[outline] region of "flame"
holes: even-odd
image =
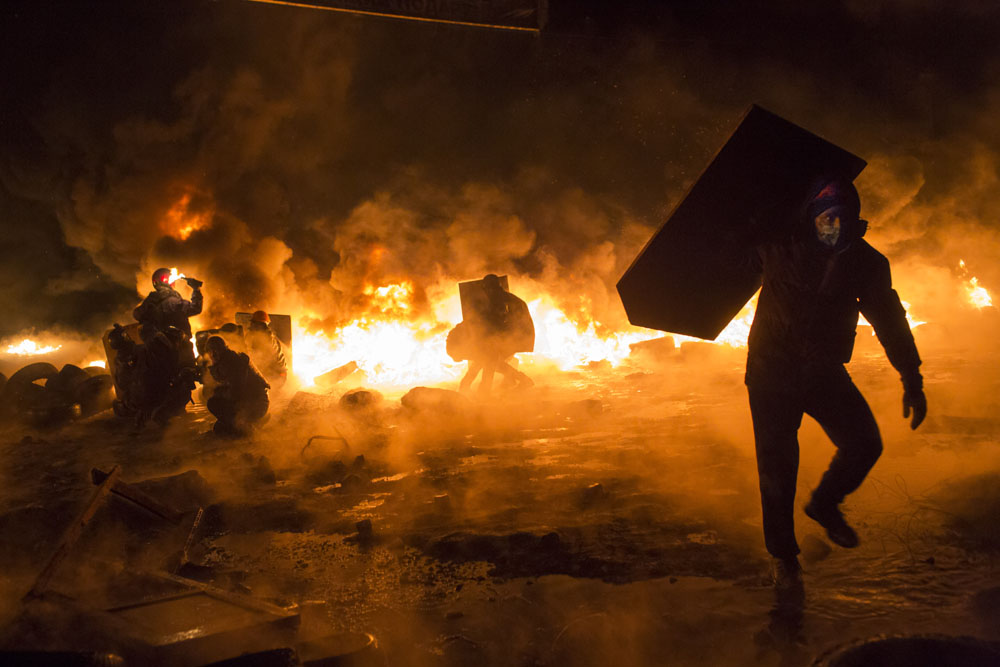
[[[985,288],[979,285],[976,277],[972,277],[966,285],[966,289],[968,297],[970,303],[978,309],[989,307],[993,305],[991,296]]]
[[[188,190],[165,213],[160,222],[160,228],[164,233],[180,240],[187,240],[191,234],[210,225],[212,215],[212,211],[190,211],[192,193]]]
[[[294,373],[304,385],[314,385],[316,376],[354,361],[366,375],[367,383],[377,387],[393,387],[446,381],[456,378],[461,372],[465,364],[458,364],[448,357],[445,348],[447,333],[428,323],[416,324],[403,321],[374,321],[367,318],[361,318],[327,335],[323,330],[311,334],[300,329],[295,332]]]
[[[169,276],[168,280],[168,284],[172,285],[178,280],[182,279],[186,277],[183,273],[179,273],[177,267],[171,267]]]
[[[404,316],[412,309],[411,301],[413,294],[413,284],[407,280],[401,283],[377,287],[369,284],[363,289],[363,293],[368,296],[373,307],[383,313]]]
[[[20,356],[32,356],[49,354],[62,348],[62,344],[53,346],[47,345],[40,345],[34,341],[26,338],[17,344],[9,344],[7,348],[7,353]]]
[[[106,361],[102,360],[93,360],[86,365],[89,367],[95,367],[106,368],[107,366]]]
[[[911,330],[912,330],[926,323],[925,321],[918,320],[911,315],[911,305],[909,302],[901,300],[900,302],[906,312],[905,313],[905,317]],[[863,326],[872,327],[872,326],[863,315],[859,314],[858,321],[858,326]],[[871,335],[874,336],[876,335],[873,328]]]
[[[993,305],[992,298],[988,291],[979,284],[977,277],[972,276],[965,282],[964,287],[968,301],[971,305],[980,310]],[[965,261],[960,259],[959,262],[959,268],[963,276],[968,275],[968,271]]]

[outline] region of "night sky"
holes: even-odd
[[[123,318],[137,302],[153,267],[177,264],[205,279],[210,308],[306,306],[335,323],[357,312],[362,285],[411,278],[423,290],[438,281],[473,278],[490,271],[529,276],[562,295],[585,295],[589,311],[604,321],[622,321],[613,283],[728,135],[749,103],[758,103],[868,159],[870,165],[859,181],[874,244],[916,281],[950,273],[962,257],[986,284],[1000,284],[998,183],[1000,76],[1000,11],[994,3],[903,0],[830,2],[550,2],[551,22],[542,35],[402,21],[226,0],[217,2],[6,2],[0,10],[0,45],[3,55],[0,113],[1,337],[48,329],[92,334]],[[163,231],[162,218],[185,195],[188,213],[205,215],[212,222],[183,241]]]

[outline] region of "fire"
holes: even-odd
[[[160,227],[163,232],[180,240],[187,240],[191,234],[210,225],[212,215],[212,211],[191,211],[190,208],[192,196],[192,192],[186,192],[174,204],[171,208],[167,210],[160,222]]]
[[[398,284],[394,284],[378,287],[367,285],[362,292],[368,296],[372,305],[382,313],[404,315],[411,311],[411,301],[413,293],[413,284],[407,281]]]
[[[7,348],[7,353],[20,356],[32,356],[49,354],[62,348],[62,345],[40,345],[34,341],[26,338],[17,344],[9,344]]]
[[[322,331],[311,332],[300,326],[295,331],[294,373],[304,385],[312,385],[318,375],[354,361],[366,375],[366,383],[376,387],[404,387],[418,384],[452,381],[460,377],[467,365],[451,360],[446,351],[447,334],[460,318],[457,294],[450,294],[431,306],[435,316],[416,321],[411,317],[413,284],[404,282],[377,287],[370,286],[363,289],[378,313],[361,317],[329,333]],[[665,334],[644,330],[600,334],[601,324],[593,320],[582,326],[572,322],[549,296],[533,299],[528,305],[536,328],[535,353],[518,355],[527,360],[545,360],[564,370],[596,361],[607,361],[617,367],[629,354],[632,343],[659,337]]]
[[[976,277],[972,277],[968,282],[966,289],[970,303],[974,306],[979,309],[992,306],[992,299],[988,291],[983,287],[979,285]]]
[[[965,282],[964,286],[967,296],[968,302],[977,309],[982,309],[993,305],[992,298],[988,291],[979,284],[977,277],[972,276]],[[964,260],[959,260],[959,268],[962,272],[963,276],[968,274],[968,270]]]
[[[327,335],[323,330],[312,333],[299,329],[294,332],[295,345],[294,372],[304,385],[313,385],[317,376],[353,361],[366,374],[367,382],[374,386],[402,386],[447,381],[455,378],[462,372],[462,365],[455,362],[447,355],[445,348],[447,331],[430,323],[412,323],[404,321],[378,321],[367,318],[361,318]]]
[[[906,312],[905,317],[911,330],[912,330],[926,323],[925,321],[918,320],[911,315],[911,305],[909,302],[901,300],[901,304]],[[859,314],[858,325],[871,327],[872,326],[863,315]],[[872,336],[876,335],[873,329],[872,331]]]
[[[177,267],[172,267],[170,270],[170,274],[168,280],[169,284],[172,285],[178,280],[185,278],[185,276],[183,273],[179,273]]]
[[[614,366],[621,364],[630,353],[630,345],[645,340],[662,337],[663,333],[642,330],[634,332],[616,332],[603,336],[596,333],[601,324],[592,320],[582,327],[574,323],[547,297],[541,297],[528,304],[535,326],[535,351],[532,356],[554,362],[560,369],[564,370],[598,361],[608,361]]]
[[[93,360],[86,365],[89,367],[93,367],[106,368],[107,366],[106,361],[102,360]]]

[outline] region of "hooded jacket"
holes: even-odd
[[[797,368],[849,362],[852,355],[859,313],[871,324],[890,361],[906,382],[919,378],[920,359],[900,300],[892,285],[888,259],[862,239],[866,225],[857,219],[857,194],[850,182],[831,191],[827,182],[808,198],[790,232],[785,238],[766,241],[756,248],[755,267],[762,272],[763,284],[748,341],[748,381],[756,364],[783,373]],[[820,242],[813,227],[813,217],[832,205],[842,206],[846,214],[841,237],[832,248]]]

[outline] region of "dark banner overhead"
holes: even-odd
[[[755,218],[760,226],[776,225],[793,215],[816,179],[824,175],[837,175],[853,180],[867,165],[863,159],[758,106],[751,106],[734,132],[616,285],[630,322],[634,325],[713,340],[750,299],[761,284],[761,277],[743,260],[754,249],[744,246],[753,235],[746,232]]]
[[[424,21],[439,22],[515,30],[540,31],[546,23],[548,0],[250,0],[256,2],[313,8]]]

